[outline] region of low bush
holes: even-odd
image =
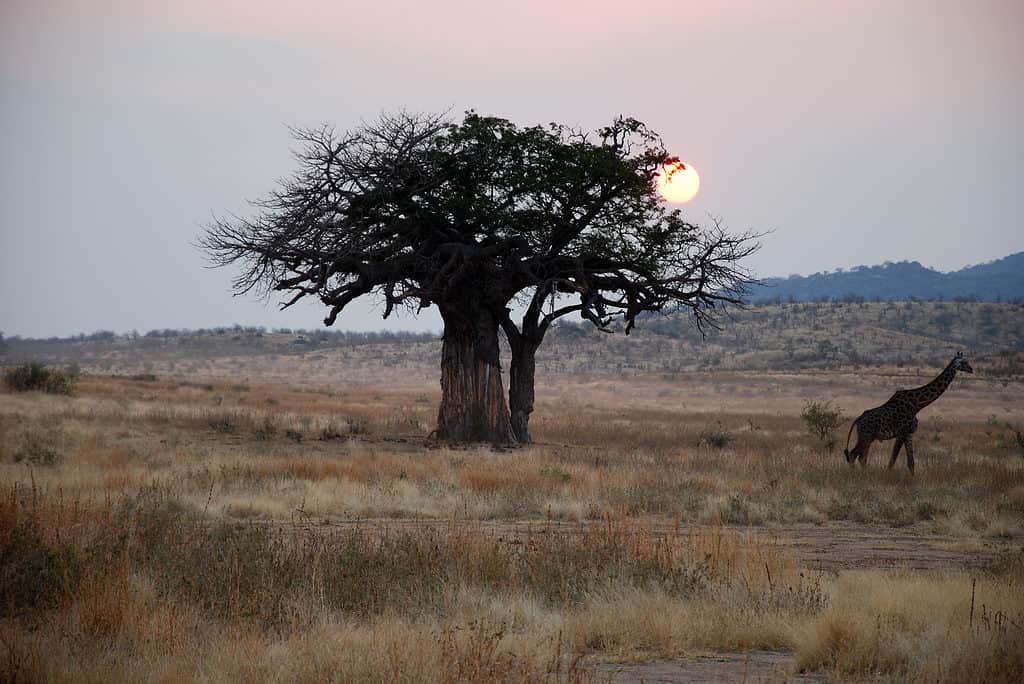
[[[9,368],[4,371],[4,382],[11,390],[20,392],[29,391],[42,391],[47,393],[69,395],[73,393],[79,377],[79,371],[74,366],[63,370],[50,368],[40,363],[29,363],[22,366]]]
[[[732,444],[735,440],[735,436],[730,432],[724,429],[720,425],[715,429],[705,430],[701,432],[698,446],[709,446],[718,449],[722,449]]]
[[[262,422],[257,425],[254,434],[256,440],[265,441],[272,439],[277,432],[277,426],[269,417],[265,417]]]
[[[13,461],[17,463],[26,463],[41,466],[57,466],[62,460],[62,451],[60,447],[62,436],[59,432],[49,433],[37,429],[23,432],[14,450]]]
[[[806,426],[808,433],[817,438],[830,453],[834,449],[835,445],[834,431],[842,424],[843,418],[841,410],[832,406],[830,402],[826,401],[819,402],[815,401],[807,401],[800,415]]]
[[[6,520],[0,523],[0,605],[17,615],[44,608],[51,608],[58,605],[74,592],[80,578],[81,570],[80,560],[74,548],[65,543],[49,544],[44,541],[35,519],[29,516],[10,526]]]
[[[155,374],[151,373],[140,373],[128,376],[128,380],[139,382],[155,382],[159,379]]]
[[[341,439],[343,436],[337,425],[333,422],[329,422],[321,428],[319,437],[320,441],[330,441],[336,439]]]

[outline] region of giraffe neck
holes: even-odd
[[[909,397],[914,407],[915,411],[919,411],[933,402],[946,390],[952,381],[956,373],[956,369],[953,362],[951,362],[933,381],[919,388],[908,390]]]

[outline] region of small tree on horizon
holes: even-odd
[[[758,248],[754,234],[730,235],[717,223],[707,231],[684,220],[678,210],[669,210],[656,194],[656,175],[672,158],[645,124],[622,116],[592,135],[559,125],[520,127],[504,119],[468,112],[459,124],[438,115],[397,114],[340,135],[328,127],[293,132],[303,147],[296,155],[300,169],[256,205],[257,216],[216,220],[198,241],[214,265],[238,264],[243,268],[234,281],[235,292],[286,293],[283,309],[308,296],[318,297],[329,310],[324,322],[328,327],[353,300],[373,293],[383,298],[385,319],[399,306],[415,311],[437,305],[444,323],[438,437],[455,441],[529,442],[528,419],[533,409],[535,354],[553,320],[575,313],[605,332],[619,319],[628,334],[642,312],[690,310],[697,325],[714,324],[718,306],[739,303],[751,276],[738,263]],[[504,330],[512,351],[509,400],[506,404],[499,359],[498,328]],[[512,315],[517,301],[527,308],[519,322]]]

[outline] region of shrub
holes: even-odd
[[[135,374],[127,377],[129,380],[139,382],[154,382],[158,380],[158,378],[155,374],[151,373],[142,373],[138,374]]]
[[[321,428],[319,440],[324,441],[328,441],[342,438],[342,434],[334,422],[329,422]]]
[[[11,390],[20,392],[29,391],[41,391],[49,393],[69,395],[73,393],[79,377],[79,370],[73,366],[64,370],[48,368],[43,364],[34,362],[19,366],[6,369],[4,373],[4,381]]]
[[[221,414],[219,415],[211,416],[208,422],[209,427],[215,431],[226,434],[233,434],[237,432],[239,427],[236,418],[229,414]]]
[[[61,463],[64,455],[68,450],[69,437],[62,427],[44,419],[24,419],[9,429],[6,424],[0,426],[0,463],[22,463],[34,466],[55,466]]]
[[[59,435],[46,434],[39,431],[30,431],[23,434],[21,442],[14,452],[14,461],[28,463],[41,466],[56,466],[62,461],[62,454],[58,447]]]
[[[1024,431],[1015,428],[1011,428],[1013,435],[1013,440],[1020,452],[1023,457],[1024,455]]]
[[[757,525],[763,523],[763,519],[752,510],[746,497],[738,493],[731,493],[718,507],[717,511],[721,522],[725,524],[744,525]]]
[[[808,433],[817,438],[823,443],[826,449],[830,452],[834,449],[835,445],[834,431],[841,425],[843,418],[841,410],[832,406],[828,401],[819,402],[815,401],[808,401],[801,412],[801,416],[807,428]]]
[[[34,518],[30,517],[10,527],[0,522],[0,600],[5,610],[17,615],[43,608],[54,607],[73,591],[79,580],[81,572],[79,559],[73,547],[61,542],[52,547],[44,541]]]
[[[710,446],[721,450],[734,442],[735,438],[733,434],[725,429],[719,424],[716,429],[706,430],[702,431],[700,435],[699,446]]]
[[[257,425],[254,433],[257,440],[263,441],[270,440],[277,432],[277,427],[273,421],[269,417],[265,417],[261,424]]]

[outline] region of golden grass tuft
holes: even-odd
[[[926,681],[955,682],[963,681],[1014,682],[1024,679],[1024,594],[1021,590],[1021,577],[945,577],[855,572],[839,576],[832,593],[832,603],[827,610],[797,630],[798,668],[835,670],[848,675],[874,673]]]

